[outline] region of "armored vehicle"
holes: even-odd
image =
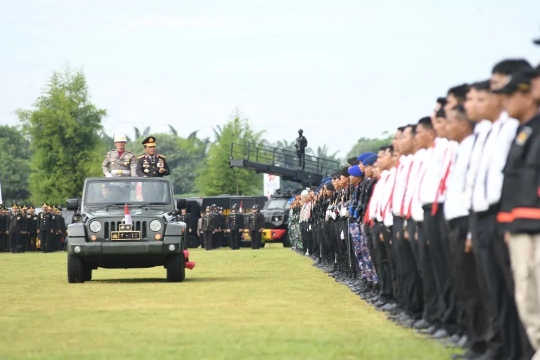
[[[291,247],[288,235],[288,228],[290,205],[293,196],[291,190],[283,193],[278,189],[272,196],[261,211],[265,219],[265,228],[262,233],[263,238],[265,243],[282,243],[284,247]]]
[[[166,269],[166,279],[171,282],[182,282],[185,277],[185,267],[192,269],[196,264],[189,261],[189,254],[186,248],[185,231],[186,227],[185,223],[175,221],[175,211],[186,206],[186,201],[181,199],[174,201],[171,180],[167,178],[150,178],[116,177],[114,178],[89,178],[85,180],[82,198],[66,200],[68,210],[80,209],[81,221],[68,225],[67,248],[67,274],[69,283],[80,283],[92,280],[92,271],[100,268],[146,268],[164,265]]]

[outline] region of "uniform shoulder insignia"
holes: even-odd
[[[142,155],[137,158],[140,159],[146,156],[144,155]]]
[[[129,151],[126,150],[125,153],[128,154],[135,154],[133,152]]]
[[[166,157],[160,154],[159,153],[158,157],[165,158],[166,158]]]

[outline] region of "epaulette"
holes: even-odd
[[[142,155],[137,158],[140,159],[146,156],[144,155]]]
[[[125,149],[125,153],[127,154],[130,153],[128,154],[133,154],[133,152],[126,150]]]
[[[159,153],[158,157],[166,158],[166,157],[160,154]]]

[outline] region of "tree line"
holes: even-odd
[[[63,205],[67,198],[81,196],[83,181],[88,177],[103,176],[101,164],[107,151],[114,148],[112,135],[103,132],[102,121],[108,112],[91,102],[88,85],[83,71],[67,69],[59,72],[54,72],[31,109],[20,109],[16,110],[21,125],[15,126],[0,126],[0,182],[4,204],[9,205],[14,202],[40,204],[44,202]],[[237,111],[222,124],[215,126],[213,139],[200,137],[197,131],[182,137],[173,125],[169,125],[169,132],[153,133],[150,127],[133,129],[134,139],[128,138],[127,149],[139,155],[143,153],[140,144],[149,134],[158,138],[158,152],[166,156],[170,168],[175,194],[205,196],[225,194],[261,195],[263,187],[263,175],[237,168],[230,168],[228,164],[231,143],[250,143],[281,148],[294,151],[294,142],[286,140],[271,142],[264,138],[264,131],[254,132],[246,118]],[[387,136],[382,139],[360,139],[347,156],[365,151],[374,151],[387,140]],[[333,153],[324,145],[314,149],[306,149],[307,154],[331,160],[339,160],[337,151]]]

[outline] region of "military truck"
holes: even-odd
[[[171,179],[165,178],[147,178],[116,177],[112,178],[89,178],[85,180],[82,198],[67,200],[67,210],[80,210],[81,221],[68,225],[67,248],[67,274],[69,283],[81,283],[92,280],[92,272],[100,267],[112,269],[123,268],[144,268],[163,266],[166,270],[166,277],[169,282],[182,282],[185,278],[185,267],[192,269],[196,264],[189,261],[189,253],[186,249],[185,233],[186,225],[181,222],[176,222],[175,211],[186,206],[186,201],[180,199],[174,202]]]
[[[262,233],[262,236],[264,243],[282,243],[284,247],[292,247],[288,235],[288,228],[290,205],[293,194],[291,190],[283,193],[278,189],[271,197],[261,210],[261,212],[264,216],[265,220],[265,228]]]

